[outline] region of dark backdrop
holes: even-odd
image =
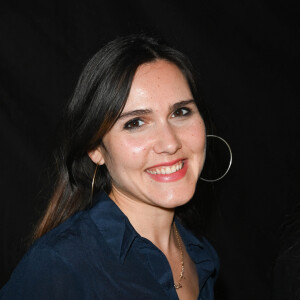
[[[64,104],[71,95],[80,71],[87,60],[102,44],[118,35],[144,30],[158,33],[189,56],[201,76],[203,93],[215,121],[218,134],[224,137],[231,145],[233,153],[233,166],[225,179],[215,185],[219,195],[217,213],[209,237],[220,255],[221,269],[217,287],[217,299],[268,299],[272,285],[272,267],[280,245],[279,236],[282,224],[287,216],[292,213],[299,198],[299,146],[297,142],[299,135],[298,117],[299,113],[299,52],[300,48],[298,7],[290,1],[268,1],[264,0],[234,1],[215,0],[187,1],[138,0],[116,1],[85,0],[81,1],[48,1],[24,2],[2,1],[0,12],[0,110],[1,155],[0,176],[1,191],[0,218],[0,285],[7,281],[12,270],[25,252],[28,237],[46,198],[44,191],[48,185],[49,161],[55,141],[55,132]]]

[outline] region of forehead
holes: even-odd
[[[128,99],[126,104],[124,110],[136,108],[135,106],[146,105],[162,105],[164,104],[171,105],[175,102],[191,99],[193,98],[187,81],[180,69],[174,64],[164,60],[157,60],[157,61],[141,65],[137,70],[133,80]]]

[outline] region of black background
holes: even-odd
[[[160,1],[156,0],[104,1],[87,0],[83,1],[71,1],[1,2],[0,19],[0,121],[1,144],[0,151],[1,162],[0,169],[1,198],[0,211],[0,286],[7,281],[11,272],[25,252],[28,237],[46,198],[43,191],[47,186],[47,175],[49,171],[49,161],[55,141],[55,131],[65,103],[71,95],[77,79],[88,58],[97,51],[102,44],[119,35],[145,30],[159,33],[172,44],[188,55],[201,76],[203,93],[216,124],[218,134],[230,143],[233,153],[233,165],[227,176],[215,185],[219,195],[217,216],[209,238],[219,254],[221,262],[221,270],[217,286],[217,299],[269,299],[272,288],[272,269],[280,244],[281,223],[293,212],[299,198],[299,127],[298,123],[299,107],[299,69],[300,33],[298,4],[291,1],[221,1]]]

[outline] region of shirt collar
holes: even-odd
[[[177,218],[175,218],[175,222],[180,235],[189,254],[193,261],[197,264],[203,263],[207,263],[211,266],[208,268],[214,268],[214,260],[216,259],[216,255],[214,251],[206,239],[203,237],[199,239],[188,229],[183,226]]]
[[[111,250],[119,260],[123,263],[130,248],[135,238],[140,237],[140,236],[133,227],[124,213],[119,208],[109,197],[104,191],[97,193],[94,199],[96,204],[90,209],[89,213],[96,226],[101,233]],[[199,263],[205,261],[211,261],[211,255],[206,250],[205,243],[197,238],[187,229],[183,226],[177,218],[175,218],[175,222],[180,235],[188,251],[195,263]],[[199,252],[194,248],[200,248],[202,249],[200,257],[198,254]]]
[[[117,256],[121,263],[123,263],[130,248],[135,238],[139,236],[139,235],[135,230],[130,223],[128,219],[124,214],[118,207],[108,196],[105,192],[99,192],[95,197],[94,201],[97,203],[90,209],[89,213],[93,221],[113,253]]]
[[[179,220],[175,218],[176,226],[179,232],[189,254],[189,255],[196,265],[197,270],[199,279],[199,287],[200,291],[201,291],[206,281],[210,276],[216,276],[211,274],[217,274],[219,265],[218,261],[218,257],[215,251],[205,238],[198,239],[191,231],[182,226]]]
[[[175,220],[176,226],[185,245],[186,246],[197,246],[201,248],[205,247],[203,241],[199,240],[194,234],[183,226],[178,218],[175,217]]]

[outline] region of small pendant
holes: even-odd
[[[182,287],[181,283],[176,284],[176,282],[174,285],[175,289],[178,289]]]

